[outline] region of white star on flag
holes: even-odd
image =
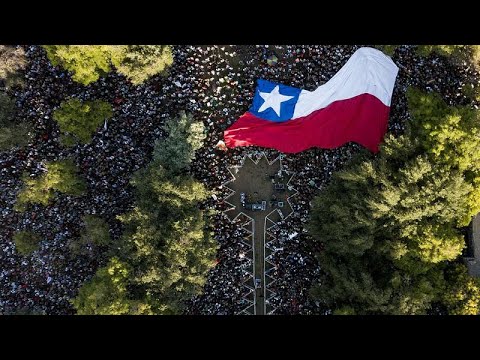
[[[289,100],[295,96],[287,96],[280,94],[278,84],[270,93],[264,92],[259,92],[259,94],[264,100],[264,102],[259,109],[258,112],[262,112],[268,109],[268,108],[272,108],[279,117],[280,115],[280,111],[281,103]]]

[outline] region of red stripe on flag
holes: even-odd
[[[378,152],[380,144],[387,129],[388,117],[390,108],[373,95],[366,93],[349,99],[336,101],[325,108],[315,111],[307,116],[278,123],[259,118],[248,112],[239,118],[234,124],[224,131],[225,144],[230,148],[254,145],[269,148],[274,148],[285,153],[296,153],[314,147],[327,148],[329,149],[339,147],[348,142],[355,142],[364,146],[373,152]]]

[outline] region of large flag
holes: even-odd
[[[392,94],[398,70],[394,62],[380,51],[372,48],[364,47],[357,50],[340,70],[326,83],[312,92],[261,79],[257,81],[257,87],[251,108],[224,132],[225,143],[229,148],[253,145],[270,148],[274,148],[286,153],[296,153],[313,147],[328,148],[335,148],[351,141],[361,144],[373,152],[378,152],[380,144],[386,131]]]

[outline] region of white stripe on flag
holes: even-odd
[[[304,90],[301,92],[294,111],[293,119],[306,116],[315,111],[326,107],[336,101],[349,99],[362,94],[368,93],[376,97],[387,106],[390,106],[395,80],[399,69],[392,59],[384,54],[379,50],[367,47],[362,47],[355,52],[346,63],[329,81],[312,92]]]

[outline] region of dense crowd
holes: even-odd
[[[239,164],[244,155],[261,149],[244,148],[222,151],[215,146],[223,137],[223,131],[250,107],[256,80],[264,78],[309,90],[329,81],[359,46],[254,46],[174,46],[174,62],[167,76],[157,76],[138,86],[134,86],[114,71],[89,86],[77,85],[65,71],[50,64],[43,49],[38,46],[25,46],[28,62],[23,89],[6,89],[16,100],[18,115],[34,125],[34,139],[24,148],[0,153],[0,314],[24,311],[51,314],[70,314],[74,312],[69,299],[75,296],[81,284],[92,276],[106,260],[101,248],[90,246],[81,255],[73,255],[69,246],[82,229],[82,215],[98,214],[107,220],[114,242],[122,234],[122,227],[116,216],[130,210],[134,200],[130,180],[132,173],[150,161],[155,140],[164,136],[161,126],[166,118],[175,116],[183,109],[205,124],[207,133],[205,144],[198,152],[192,166],[193,175],[216,193],[204,206],[223,211],[228,190],[221,185],[230,179],[227,167]],[[274,294],[268,301],[276,313],[313,313],[315,306],[307,298],[308,286],[322,269],[315,259],[302,225],[308,220],[309,204],[316,192],[324,187],[334,173],[362,148],[352,143],[334,150],[312,149],[298,154],[282,155],[283,167],[294,175],[292,185],[298,190],[292,215],[278,223],[272,244],[274,266],[269,272],[276,280],[271,287]],[[210,218],[220,247],[217,256],[218,264],[209,274],[204,294],[190,301],[188,313],[215,314],[233,314],[241,312],[248,304],[248,289],[245,285],[249,275],[248,245],[242,240],[246,234],[239,223],[233,223],[222,213]],[[413,46],[400,46],[392,59],[401,66],[392,101],[389,129],[394,134],[401,133],[408,115],[405,96],[406,86],[413,85],[429,91],[438,91],[451,104],[465,103],[460,90],[473,74],[466,65],[455,68],[446,60],[435,55],[425,58],[416,56]],[[50,206],[31,205],[23,214],[13,210],[16,195],[22,186],[22,173],[35,177],[45,171],[45,161],[73,158],[87,184],[87,193],[77,197],[58,193]],[[113,105],[114,116],[100,127],[89,144],[65,148],[59,144],[59,129],[51,114],[62,101],[71,97],[106,100]],[[24,229],[34,231],[42,236],[41,248],[29,256],[18,256],[12,240],[13,232]],[[279,62],[268,66],[267,57],[275,52]],[[268,156],[275,157],[279,155],[275,150],[268,150]],[[292,231],[299,232],[294,238],[288,236]]]

